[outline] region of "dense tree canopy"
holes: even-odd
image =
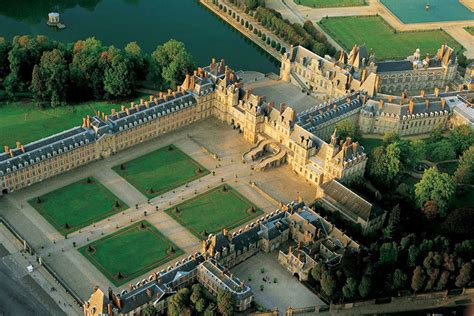
[[[174,90],[184,79],[186,74],[191,72],[194,67],[194,63],[191,55],[187,52],[183,43],[175,40],[171,40],[163,45],[158,46],[151,56],[151,63],[153,67],[153,76],[151,78],[156,86],[161,88],[170,87]]]
[[[462,184],[474,184],[474,146],[470,146],[463,154],[459,160],[459,164],[454,174],[454,177],[457,183]]]
[[[415,186],[415,193],[418,206],[421,207],[428,201],[432,201],[436,202],[439,212],[442,217],[446,216],[448,205],[455,191],[455,185],[453,180],[447,173],[442,173],[436,168],[430,168],[425,171],[422,178]]]

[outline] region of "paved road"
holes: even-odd
[[[30,275],[21,275],[24,273],[13,272],[19,267],[11,267],[9,259],[10,254],[2,244],[0,246],[0,315],[12,316],[35,315],[66,315],[62,311],[49,296],[35,281]]]

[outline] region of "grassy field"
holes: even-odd
[[[474,35],[474,27],[467,27],[465,28],[467,32],[468,32],[472,35]]]
[[[82,124],[82,118],[88,115],[95,115],[97,111],[108,113],[114,108],[120,109],[121,104],[125,104],[126,101],[116,104],[109,102],[90,102],[67,106],[63,106],[55,108],[41,109],[37,108],[33,102],[29,101],[10,102],[4,101],[0,103],[0,151],[3,151],[3,146],[7,145],[14,148],[17,140],[24,144],[49,136]]]
[[[457,162],[450,162],[440,163],[436,165],[438,169],[442,172],[448,173],[450,175],[454,175],[454,173],[456,170],[459,164],[459,162],[455,161]]]
[[[294,0],[295,3],[298,4],[310,7],[316,8],[337,7],[341,7],[360,6],[367,5],[367,4],[366,0]]]
[[[208,174],[210,172],[174,145],[171,145],[157,150],[115,167],[112,169],[116,172],[149,198],[154,197],[189,182]]]
[[[357,17],[338,17],[323,19],[319,22],[320,26],[326,30],[331,37],[347,50],[350,50],[354,44],[365,44],[367,48],[374,50],[377,60],[403,59],[412,54],[418,47],[423,55],[428,52],[433,57],[436,53],[441,44],[445,43],[459,51],[462,46],[443,30],[436,30],[413,32],[395,32],[381,17],[375,16]]]
[[[114,285],[119,286],[183,254],[183,251],[176,246],[147,221],[141,221],[116,232],[80,248],[79,251],[111,281]]]
[[[360,139],[360,143],[364,148],[364,152],[367,154],[371,154],[373,150],[377,147],[382,146],[383,142],[383,140],[382,139],[372,138],[362,138]]]
[[[91,182],[89,183],[87,178],[30,200],[27,202],[34,208],[52,225],[63,235],[70,233],[128,208],[128,206],[94,178],[89,178]]]
[[[234,189],[227,185],[222,185],[184,202],[177,206],[178,210],[171,208],[164,211],[171,216],[196,236],[201,239],[207,238],[207,234],[218,232],[224,228],[230,230],[263,213],[258,209],[249,201]],[[224,186],[227,188],[224,192]]]

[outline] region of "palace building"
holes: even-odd
[[[231,234],[225,230],[216,234],[210,234],[207,239],[202,241],[201,251],[159,271],[136,283],[130,285],[119,293],[115,293],[109,288],[107,296],[103,291],[96,287],[88,300],[83,307],[85,316],[116,315],[139,315],[146,306],[153,305],[161,314],[167,309],[168,298],[180,289],[200,282],[211,294],[216,295],[221,289],[230,292],[233,298],[235,311],[244,311],[250,307],[253,297],[252,289],[228,270],[261,251],[270,252],[279,248],[282,243],[292,240],[298,244],[297,248],[290,247],[288,252],[279,251],[279,263],[302,280],[307,280],[310,269],[318,264],[326,264],[333,267],[339,264],[345,251],[358,252],[360,245],[308,207],[302,202],[292,202],[260,218]]]

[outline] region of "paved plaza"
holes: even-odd
[[[267,96],[267,100],[274,101],[277,109],[282,102],[290,106],[298,113],[323,102],[323,99],[326,94],[318,94],[316,91],[309,95],[302,91],[302,88],[294,84],[265,77],[254,81],[247,84],[248,89],[251,89],[254,94],[263,96]]]
[[[288,307],[297,308],[308,307],[318,305],[325,305],[325,303],[282,266],[278,262],[278,252],[270,253],[259,253],[230,270],[237,276],[248,284],[253,290],[256,303],[268,309],[273,309],[278,308],[279,314],[283,316]],[[261,268],[265,270],[261,274]],[[260,289],[263,284],[263,291]],[[276,278],[276,283],[273,282]]]
[[[309,202],[315,198],[315,188],[296,175],[286,166],[259,173],[250,169],[250,164],[242,164],[242,154],[253,146],[244,140],[239,132],[215,119],[207,119],[155,139],[133,147],[108,158],[98,161],[0,198],[0,213],[29,241],[32,246],[75,291],[84,299],[88,298],[93,287],[97,285],[103,288],[111,287],[115,291],[124,287],[116,287],[85,258],[79,253],[77,249],[138,221],[145,219],[185,253],[176,260],[184,258],[195,252],[200,250],[200,240],[163,211],[208,190],[222,184],[222,179],[264,212],[270,212],[278,208],[278,202],[288,202],[300,196]],[[32,198],[42,195],[82,179],[91,175],[128,205],[129,209],[115,214],[72,233],[66,239],[33,208],[26,202]],[[110,168],[126,162],[172,143],[211,172],[210,174],[158,196],[150,200]],[[254,182],[272,198],[265,197],[249,183]],[[169,264],[165,264],[152,270],[159,271]],[[144,277],[140,276],[129,283],[135,283]],[[216,154],[218,159],[214,158],[209,152]]]

